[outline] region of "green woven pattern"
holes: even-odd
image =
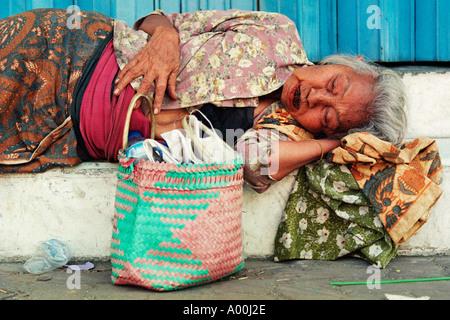
[[[194,170],[194,172],[178,172],[166,169],[166,165],[157,165],[147,162],[141,164],[136,168],[119,166],[114,227],[111,246],[112,280],[113,284],[134,284],[160,291],[178,289],[212,281],[233,273],[243,268],[244,264],[243,259],[242,234],[240,217],[242,205],[242,167],[228,164],[224,166],[176,166],[181,170]],[[140,184],[138,188],[136,181]]]

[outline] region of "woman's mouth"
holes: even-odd
[[[293,95],[293,106],[295,109],[299,109],[300,108],[301,96],[301,87],[300,83],[299,83],[296,88]]]

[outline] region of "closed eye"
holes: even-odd
[[[330,124],[330,115],[329,117],[330,113],[331,107],[327,107],[327,109],[325,115],[325,123],[328,128]]]
[[[330,119],[329,118],[329,112],[331,108],[329,106],[325,106],[322,113],[322,118],[321,123],[324,128],[328,128]]]
[[[335,77],[330,83],[329,86],[328,91],[332,93],[334,93],[334,91],[336,87],[337,79],[339,77]]]
[[[331,130],[336,130],[339,126],[339,117],[336,111],[333,107],[329,106],[327,106],[323,114],[323,123],[325,126],[327,128]]]

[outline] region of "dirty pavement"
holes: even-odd
[[[188,299],[192,302],[196,300],[254,301],[283,300],[385,300],[399,298],[419,298],[433,300],[448,300],[450,291],[450,280],[389,283],[383,282],[393,280],[444,278],[450,276],[450,256],[426,256],[418,257],[398,256],[384,269],[376,269],[363,260],[352,258],[347,258],[336,261],[321,261],[299,260],[284,262],[274,262],[269,259],[247,259],[243,270],[220,281],[191,288],[170,292],[153,292],[142,288],[130,286],[113,286],[110,281],[111,271],[110,263],[106,261],[94,261],[95,268],[87,271],[74,271],[62,268],[40,275],[32,275],[23,270],[23,263],[0,263],[0,300],[183,300],[189,306]],[[358,285],[334,285],[329,283],[359,281],[363,283]]]

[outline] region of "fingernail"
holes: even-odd
[[[119,89],[117,89],[114,91],[114,95],[118,95],[119,93]]]
[[[119,79],[116,79],[115,82],[116,85],[119,81]]]

